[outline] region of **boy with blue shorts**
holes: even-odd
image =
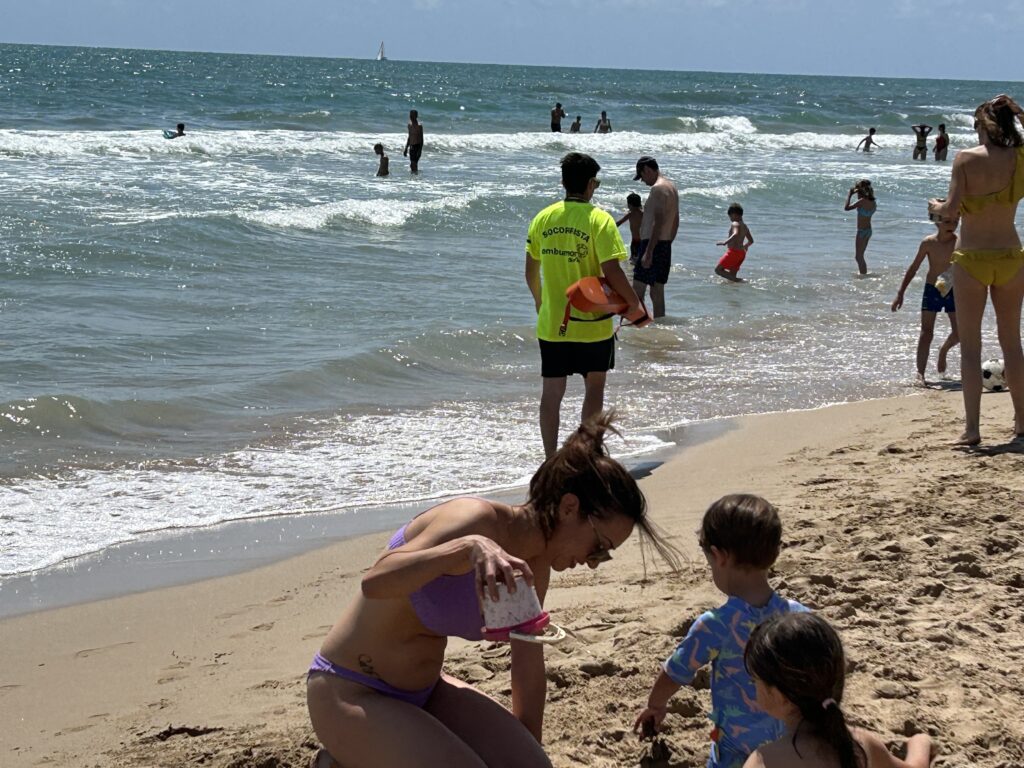
[[[916,353],[917,375],[916,382],[918,386],[927,386],[925,375],[937,314],[945,311],[952,329],[940,348],[937,359],[937,371],[941,374],[946,372],[948,351],[959,343],[951,270],[951,260],[957,239],[956,230],[959,222],[958,218],[936,220],[937,233],[924,237],[913,261],[904,276],[903,281],[891,306],[891,310],[895,312],[902,307],[905,292],[926,257],[929,263],[921,307],[921,328]]]

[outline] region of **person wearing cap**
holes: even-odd
[[[642,156],[637,160],[634,181],[641,180],[651,188],[644,210],[640,233],[640,258],[634,267],[633,278],[633,288],[642,303],[648,286],[650,287],[654,319],[665,315],[664,287],[668,279],[671,263],[671,246],[678,230],[679,221],[677,188],[670,180],[660,173],[657,160],[650,156]]]
[[[547,456],[554,455],[557,446],[560,421],[560,408],[569,375],[578,374],[584,377],[585,392],[580,422],[603,411],[606,373],[615,366],[614,325],[610,315],[601,317],[572,310],[569,319],[577,322],[565,322],[568,287],[585,277],[605,277],[609,288],[620,295],[628,305],[627,314],[639,311],[640,303],[620,265],[628,255],[615,221],[610,214],[592,204],[591,199],[600,182],[597,175],[601,167],[592,157],[571,151],[561,159],[562,183],[566,193],[564,200],[549,205],[535,216],[528,230],[526,246],[525,277],[538,313],[536,331],[541,354],[542,389],[539,418],[542,441]]]

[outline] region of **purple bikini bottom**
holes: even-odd
[[[336,665],[317,652],[309,669],[309,674],[319,672],[332,675],[373,689],[385,695],[411,704],[419,708],[423,708],[433,692],[437,682],[423,689],[413,691],[396,688],[383,681]]]

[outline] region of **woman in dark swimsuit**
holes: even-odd
[[[306,689],[312,726],[325,748],[314,758],[317,768],[339,765],[345,768],[444,766],[448,768],[550,767],[541,743],[546,687],[543,645],[511,640],[512,712],[471,686],[441,673],[448,636],[481,639],[481,600],[497,599],[497,582],[512,583],[516,571],[532,584],[543,604],[552,571],[562,571],[584,564],[592,568],[612,559],[612,552],[627,540],[635,528],[672,566],[678,566],[678,553],[664,541],[646,515],[646,501],[632,476],[606,453],[603,443],[613,417],[605,413],[581,426],[533,475],[525,504],[511,505],[476,497],[457,498],[428,509],[397,531],[378,562],[363,576],[361,588],[327,636],[310,670]]]

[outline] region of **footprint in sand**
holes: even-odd
[[[119,647],[133,645],[133,640],[104,646],[85,649],[78,651],[74,654],[74,658],[86,658],[95,654],[107,651]]]

